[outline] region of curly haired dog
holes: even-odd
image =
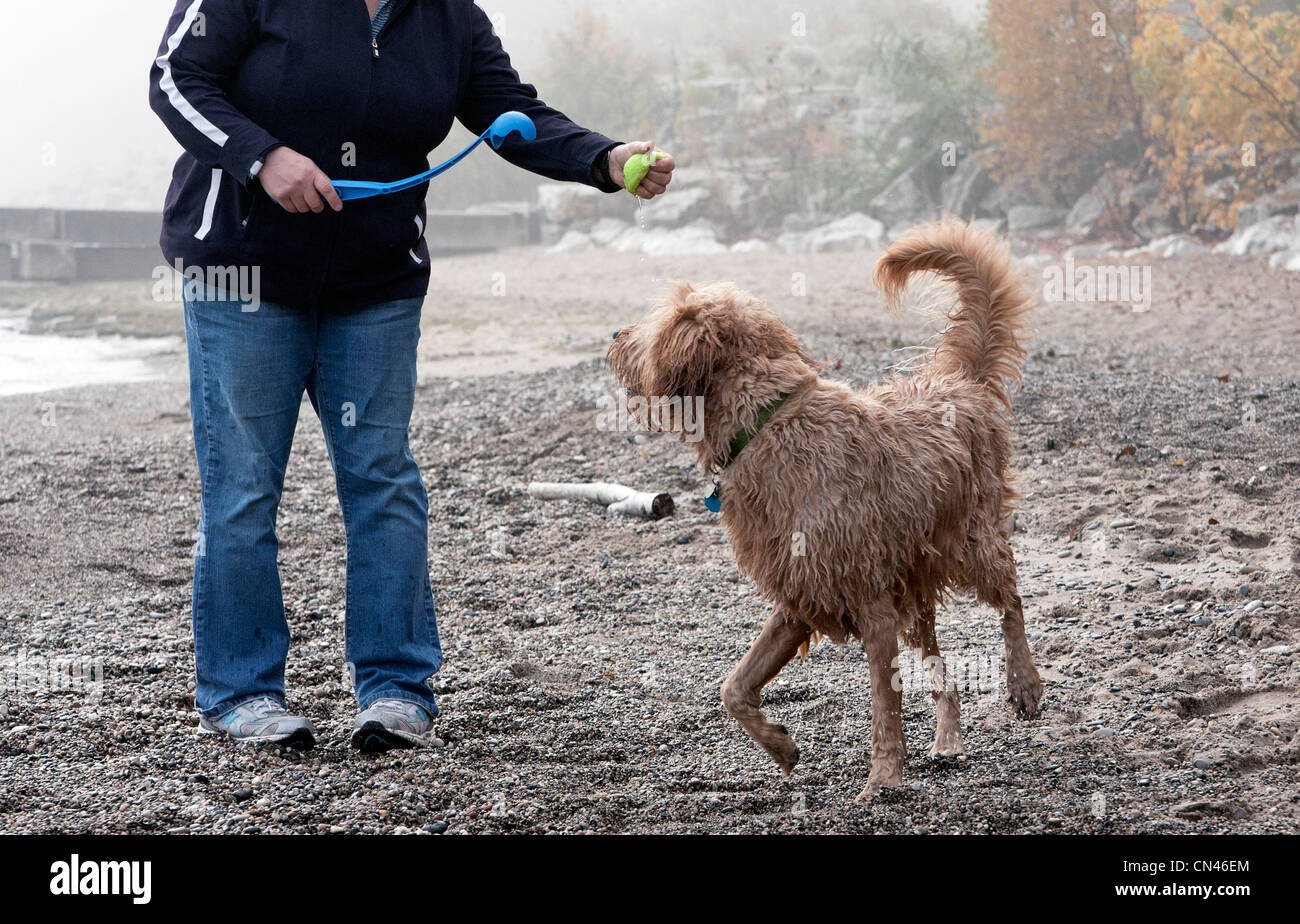
[[[618,332],[608,351],[609,364],[630,395],[671,405],[674,398],[703,396],[704,434],[694,445],[703,470],[718,473],[722,514],[738,563],[775,607],[760,636],[721,687],[724,706],[788,775],[800,756],[788,732],[760,711],[760,690],[797,654],[822,635],[838,643],[857,637],[869,654],[872,701],[872,743],[869,777],[860,799],[869,800],[881,787],[901,785],[905,751],[900,691],[893,683],[900,634],[932,670],[938,727],[931,755],[963,754],[957,692],[946,682],[934,630],[935,607],[949,590],[967,590],[1002,613],[1008,699],[1022,718],[1036,715],[1043,689],[1026,637],[1007,522],[1017,495],[1010,483],[1011,425],[1003,378],[1018,378],[1024,351],[1019,342],[1032,301],[1003,242],[950,219],[923,227],[891,245],[876,266],[875,279],[892,306],[914,272],[933,271],[954,284],[958,301],[932,352],[916,373],[859,391],[821,377],[791,331],[756,298],[726,283],[697,288],[683,282],[640,323]]]

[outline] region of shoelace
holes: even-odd
[[[245,704],[254,717],[259,719],[283,712],[283,707],[276,701],[268,697],[264,697]]]
[[[401,714],[404,718],[413,723],[428,721],[428,713],[419,704],[397,699],[378,700],[374,705]]]

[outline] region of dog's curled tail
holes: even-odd
[[[1027,313],[1035,303],[1004,242],[992,233],[978,232],[959,220],[949,219],[919,227],[890,245],[875,267],[874,282],[894,307],[914,272],[935,272],[955,285],[958,305],[946,315],[950,326],[939,336],[930,364],[936,370],[955,372],[981,383],[1009,407],[1003,379],[1020,380],[1019,364],[1026,352],[1019,341],[1027,326]]]

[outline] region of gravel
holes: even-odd
[[[878,378],[925,334],[916,319],[891,319],[865,284],[862,255],[813,255],[814,299],[781,296],[808,255],[736,255],[646,267],[624,254],[545,257],[531,250],[440,262],[450,307],[430,307],[412,445],[431,493],[431,561],[447,663],[433,682],[443,709],[440,748],[363,757],[345,746],[355,708],[342,667],[343,561],[341,520],[318,424],[306,408],[288,474],[279,527],[285,595],[294,640],[288,670],[290,704],[316,722],[323,741],[305,754],[196,737],[187,589],[198,502],[184,385],[174,380],[0,398],[0,658],[66,658],[102,667],[102,693],[5,688],[0,704],[0,832],[263,832],[439,834],[469,832],[1296,832],[1300,811],[1296,648],[1300,625],[1300,434],[1295,283],[1254,261],[1202,256],[1157,265],[1155,319],[1103,304],[1044,309],[1018,394],[1017,471],[1025,495],[1014,534],[1032,647],[1048,686],[1041,718],[1015,721],[997,688],[961,695],[967,760],[927,758],[935,721],[929,695],[906,692],[907,784],[864,808],[851,800],[865,783],[870,739],[867,665],[861,649],[822,644],[764,691],[767,711],[796,737],[804,760],[787,780],[720,708],[718,685],[758,632],[768,609],[736,565],[686,449],[664,437],[597,431],[597,399],[613,392],[596,337],[641,313],[651,271],[703,279],[720,269],[766,296],[835,375],[860,386]],[[591,504],[532,501],[521,489],[528,480],[617,481],[673,493],[678,513],[656,523],[608,517]],[[524,371],[467,377],[434,333],[461,323],[484,352],[519,339],[494,324],[533,324],[540,347],[515,365]],[[997,617],[960,596],[940,614],[939,641],[948,658],[1002,660]],[[489,297],[463,294],[500,264],[529,282],[507,311]],[[570,343],[561,342],[576,299],[585,313]],[[45,403],[57,404],[58,426],[41,425]],[[591,290],[612,293],[609,306],[592,307]]]

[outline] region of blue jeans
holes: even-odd
[[[304,390],[320,418],[334,474],[347,540],[345,653],[361,709],[384,697],[418,702],[436,715],[437,706],[426,680],[440,668],[442,659],[427,561],[428,499],[408,442],[408,426],[413,407],[421,299],[403,299],[342,314],[304,312],[262,301],[253,312],[191,282],[184,293],[194,442],[202,488],[200,531],[194,566],[193,605],[197,709],[211,718],[249,700],[267,695],[284,703],[284,669],[290,641],[277,565],[276,513]]]

